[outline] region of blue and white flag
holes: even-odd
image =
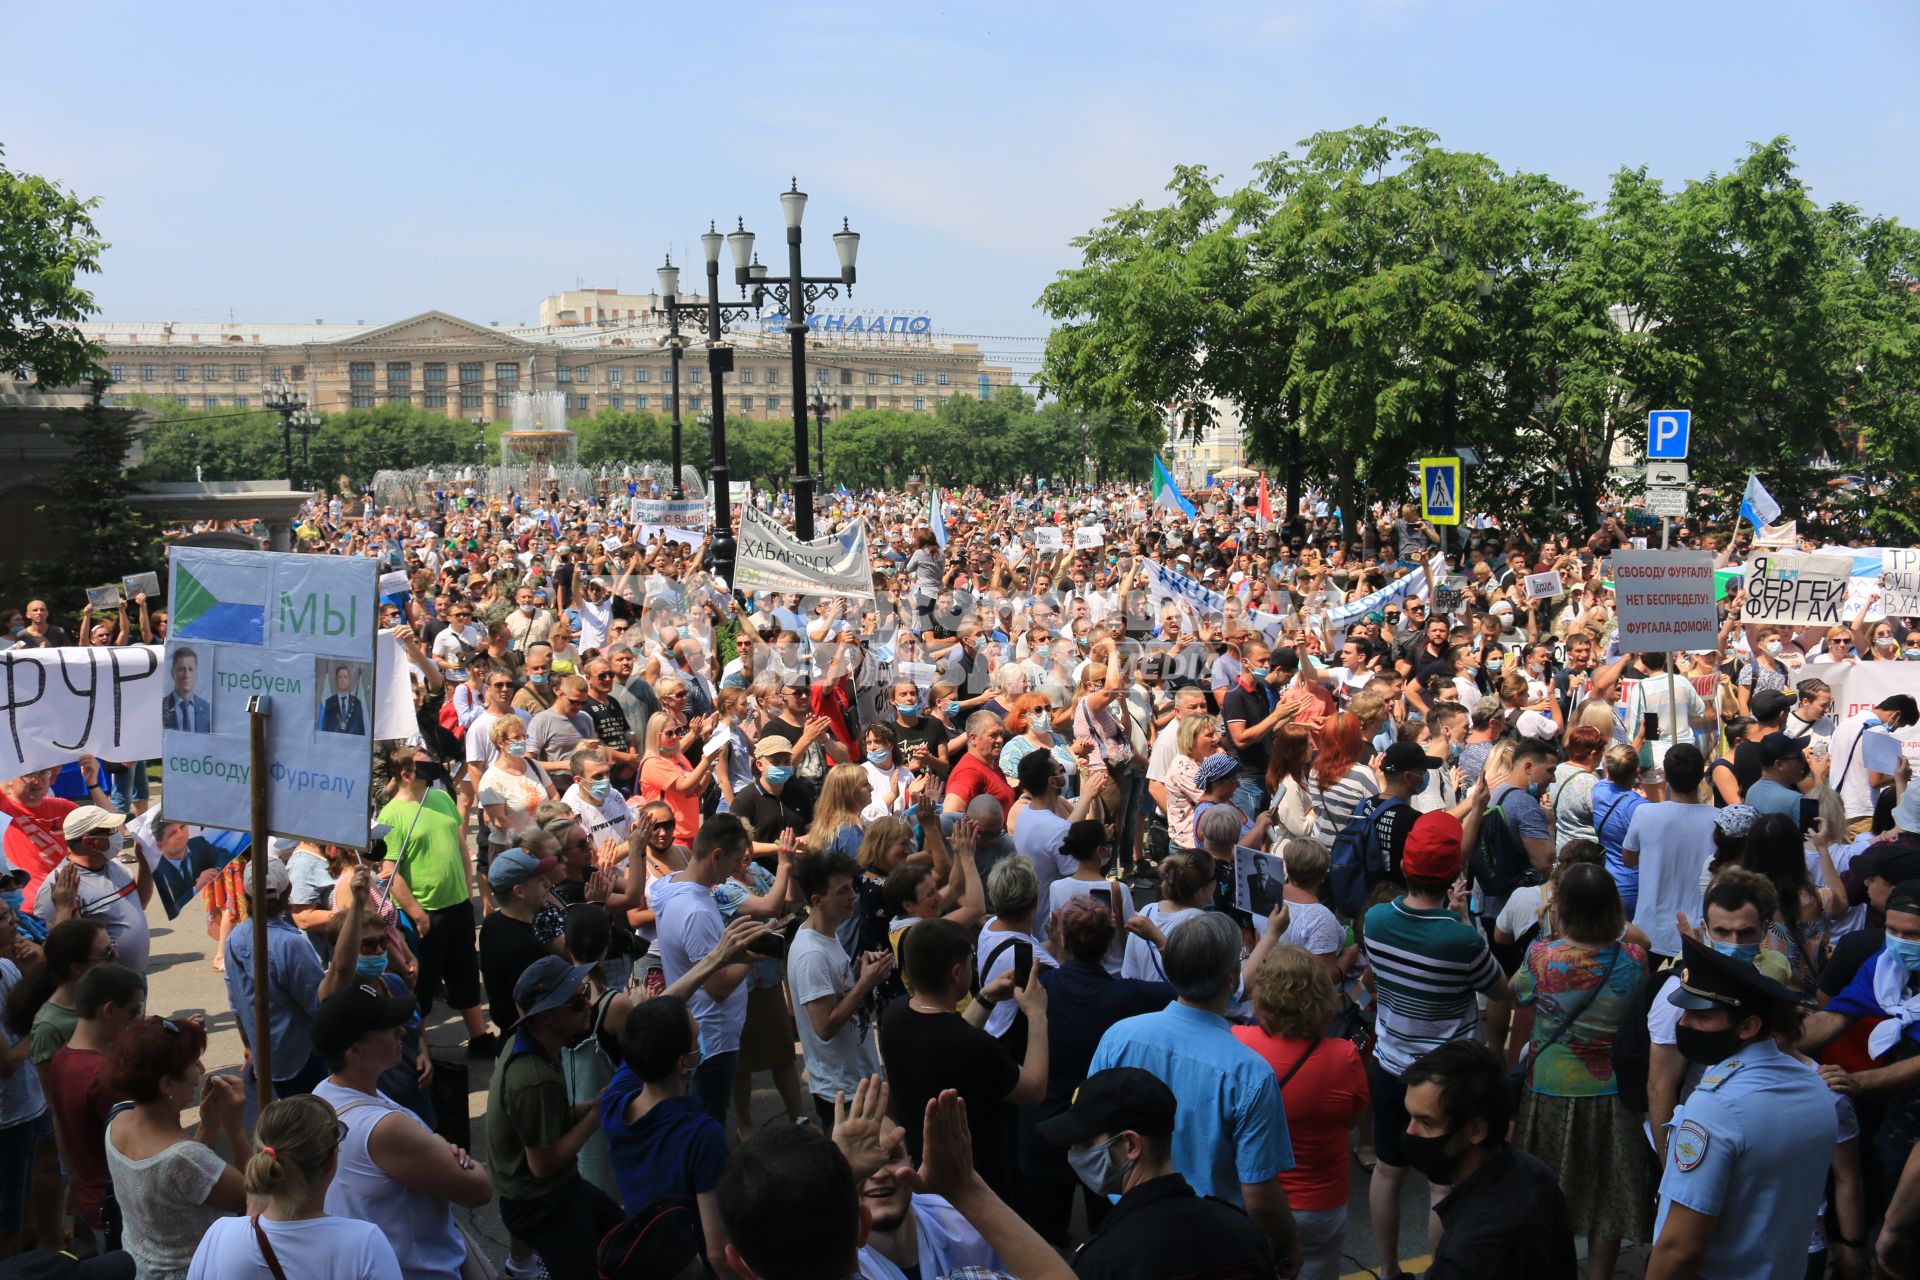
[[[930,489],[930,505],[929,522],[937,545],[943,549],[949,544],[943,504],[938,486]]]
[[[1206,587],[1199,582],[1150,560],[1142,561],[1150,600],[1156,608],[1164,600],[1174,600],[1195,610],[1200,617],[1219,616],[1224,610],[1225,598],[1221,593]]]
[[[1750,472],[1741,503],[1740,517],[1752,523],[1757,532],[1778,519],[1782,509],[1761,484],[1755,473]]]

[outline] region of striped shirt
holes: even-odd
[[[1324,848],[1331,850],[1336,839],[1360,806],[1380,793],[1379,783],[1372,769],[1366,765],[1355,764],[1331,787],[1324,790],[1319,786],[1317,771],[1309,777],[1308,799],[1316,815],[1316,825],[1312,838]]]
[[[1364,949],[1374,975],[1377,1000],[1376,1057],[1384,1069],[1397,1076],[1406,1072],[1419,1057],[1442,1044],[1473,1034],[1480,1023],[1476,992],[1490,992],[1502,979],[1483,936],[1443,908],[1413,908],[1402,897],[1373,906],[1365,916]]]

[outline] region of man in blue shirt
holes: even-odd
[[[1299,1240],[1284,1188],[1274,1179],[1295,1164],[1276,1078],[1266,1061],[1238,1041],[1224,1015],[1240,985],[1240,931],[1227,915],[1209,912],[1175,930],[1163,953],[1167,979],[1179,998],[1164,1010],[1121,1020],[1105,1032],[1089,1066],[1089,1075],[1114,1067],[1138,1067],[1164,1082],[1175,1094],[1180,1122],[1172,1141],[1171,1165],[1197,1193],[1242,1206],[1273,1242],[1276,1256],[1289,1259],[1288,1275],[1299,1268]]]
[[[308,1093],[329,1074],[324,1057],[315,1049],[311,1030],[321,1000],[355,980],[358,954],[336,954],[332,965],[324,969],[310,940],[290,919],[291,879],[285,864],[269,850],[256,850],[252,856],[266,858],[266,897],[254,906],[267,916],[268,1011],[274,1098]],[[234,928],[225,945],[225,983],[243,1040],[251,1051],[258,1042],[254,1025],[255,997],[252,923]],[[364,868],[356,871],[350,883],[355,914],[365,912],[370,888],[370,872]],[[254,888],[251,867],[242,881],[250,898]]]
[[[1765,736],[1758,745],[1761,763],[1761,776],[1747,790],[1744,801],[1759,814],[1776,813],[1791,817],[1798,821],[1802,796],[1798,786],[1810,775],[1804,741],[1776,731]]]

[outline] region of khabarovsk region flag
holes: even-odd
[[[938,486],[929,489],[930,505],[929,524],[938,546],[944,550],[948,544],[948,535],[944,511],[944,506]]]
[[[175,611],[171,620],[171,634],[179,639],[260,645],[264,640],[266,578],[257,566],[230,565],[201,559],[190,568],[184,562],[176,566],[178,578],[175,588]]]
[[[1783,510],[1761,484],[1755,473],[1750,472],[1741,503],[1740,516],[1754,526],[1757,534],[1766,526],[1777,520]]]
[[[1154,460],[1153,486],[1153,505],[1168,507],[1179,511],[1190,520],[1198,514],[1193,504],[1182,495],[1161,458],[1157,454]]]

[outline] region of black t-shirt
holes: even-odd
[[[1404,883],[1402,864],[1404,846],[1413,825],[1421,815],[1410,803],[1394,803],[1383,808],[1376,818],[1376,836],[1380,847],[1386,856],[1388,878],[1397,883]]]
[[[976,1169],[990,1186],[1004,1197],[1012,1190],[1012,1164],[1007,1146],[1010,1106],[1005,1097],[1019,1082],[1020,1068],[1001,1042],[954,1013],[927,1014],[913,1010],[907,1000],[895,1000],[882,1015],[879,1033],[880,1053],[888,1068],[892,1118],[906,1130],[908,1149],[915,1162],[920,1158],[926,1103],[944,1089],[956,1089],[965,1102]]]
[[[1230,727],[1226,736],[1228,748],[1240,761],[1243,767],[1264,780],[1268,764],[1271,736],[1236,746],[1231,745],[1231,724],[1237,720],[1249,729],[1266,719],[1271,713],[1275,701],[1268,686],[1257,682],[1253,691],[1248,691],[1236,680],[1228,689],[1222,700],[1221,718]]]
[[[1578,1273],[1571,1221],[1566,1200],[1548,1166],[1531,1156],[1508,1148],[1454,1188],[1434,1209],[1445,1229],[1426,1274],[1434,1280],[1477,1280],[1492,1276],[1528,1277],[1532,1280],[1574,1280]]]
[[[1072,1262],[1078,1280],[1130,1280],[1145,1276],[1204,1276],[1214,1280],[1269,1280],[1277,1275],[1271,1242],[1244,1210],[1220,1200],[1199,1197],[1181,1175],[1174,1173],[1142,1183],[1123,1195]]]
[[[532,923],[515,920],[497,909],[486,917],[479,931],[480,966],[493,1021],[503,1031],[518,1019],[519,1014],[513,998],[514,985],[531,964],[551,952],[537,940]]]
[[[1845,936],[1837,943],[1819,977],[1818,989],[1830,998],[1836,997],[1848,987],[1868,960],[1883,948],[1885,941],[1884,925],[1869,924]]]
[[[757,782],[747,789],[736,791],[732,811],[751,827],[757,841],[764,843],[777,841],[783,829],[792,828],[798,838],[806,835],[814,810],[814,797],[810,788],[796,777],[785,784],[777,795],[769,795]]]
[[[631,750],[631,736],[626,718],[618,703],[611,700],[603,702],[590,699],[582,706],[594,726],[594,736],[608,748],[619,751]]]
[[[896,719],[889,724],[899,744],[899,758],[903,763],[907,761],[912,747],[918,745],[925,746],[930,756],[936,757],[939,749],[950,737],[932,716],[923,711],[911,726]]]

